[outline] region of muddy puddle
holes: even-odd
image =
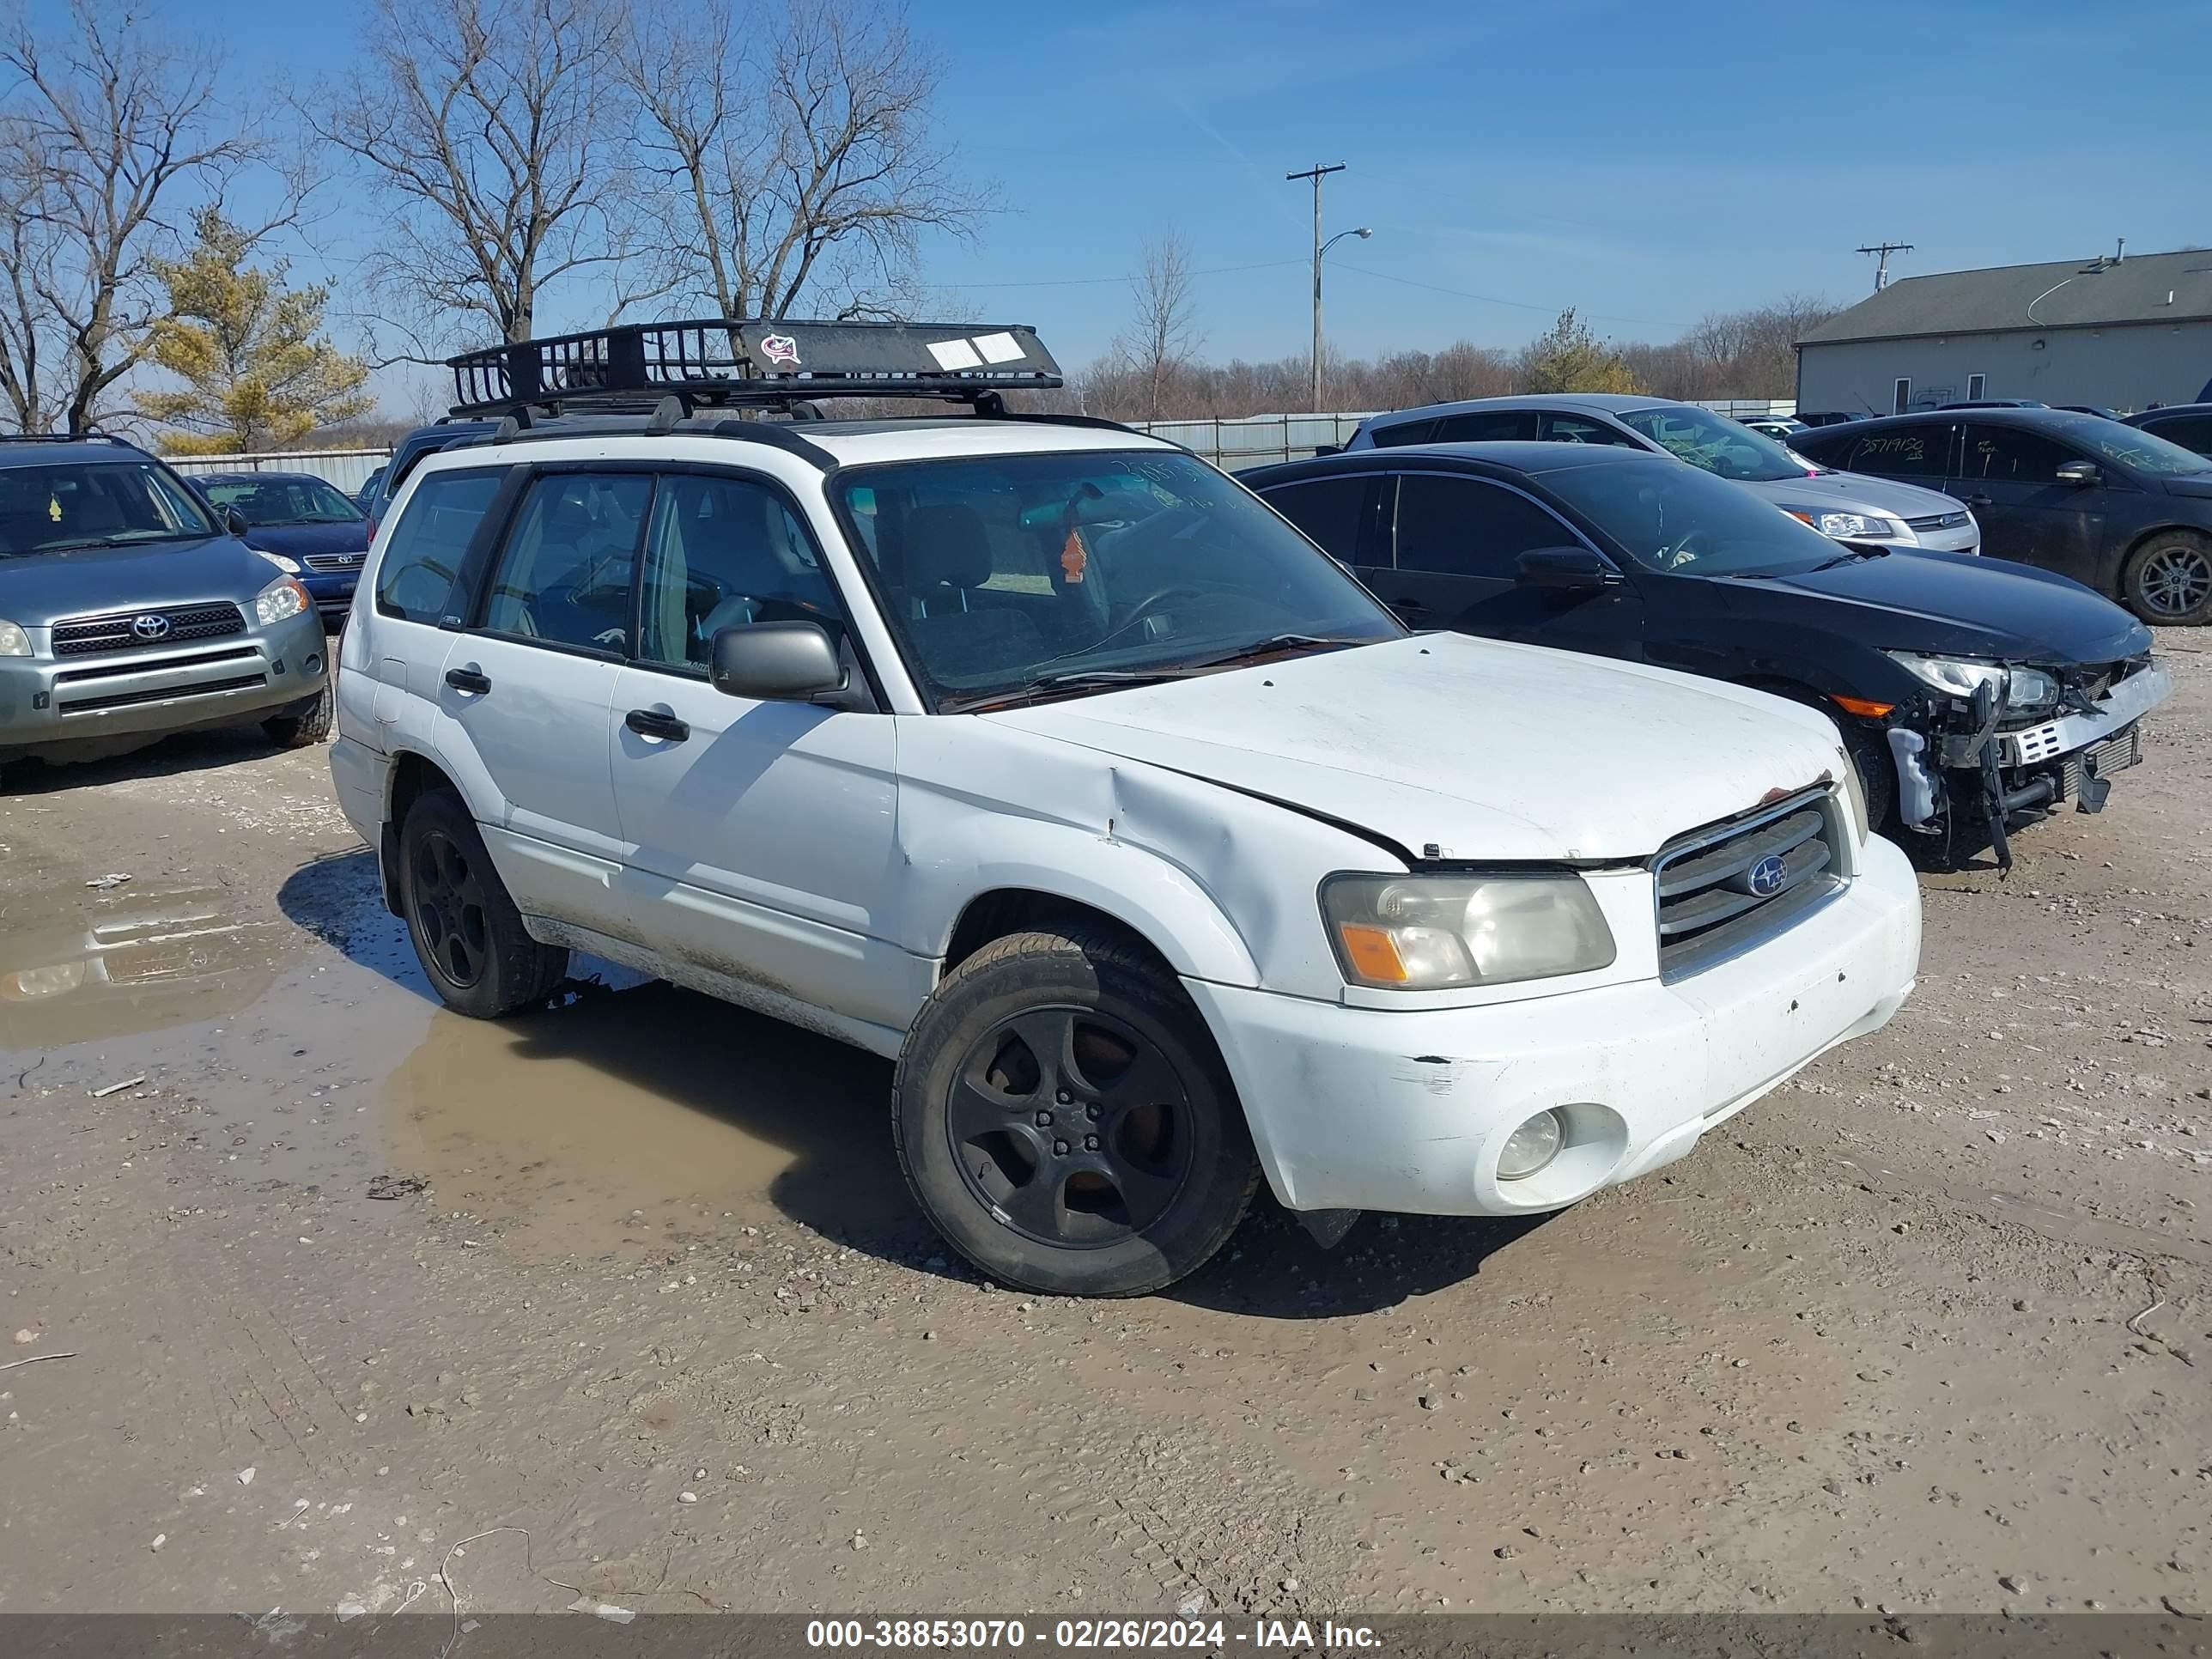
[[[174,881],[129,881],[102,889],[77,878],[56,885],[32,881],[0,884],[0,1050],[20,1054],[165,1030],[240,1012],[264,994],[301,939],[295,928],[253,910],[227,886]]]
[[[395,1069],[383,1087],[381,1113],[390,1170],[430,1181],[437,1209],[482,1216],[506,1248],[536,1259],[611,1254],[725,1233],[737,1224],[779,1212],[855,1241],[895,1242],[923,1232],[891,1151],[888,1123],[890,1064],[845,1046],[657,981],[587,992],[566,1006],[493,1024],[436,1013],[421,1045]]]

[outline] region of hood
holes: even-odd
[[[233,538],[226,536],[200,540],[0,558],[0,617],[27,627],[48,625],[57,619],[200,601],[229,599],[246,604],[280,576],[268,562]]]
[[[1899,551],[1768,580],[1717,582],[1729,592],[1731,611],[1749,615],[1789,599],[1820,605],[1821,627],[1877,648],[2026,660],[2043,664],[2102,663],[2122,659],[2151,649],[2148,630],[2122,608],[2069,578],[2007,561],[1929,551]]]
[[[1902,519],[1923,518],[1965,511],[1962,502],[1939,491],[1917,485],[1863,475],[1838,471],[1752,484],[1761,495],[1781,505],[1848,511],[1871,508]]]
[[[1191,775],[1358,827],[1417,855],[1459,860],[1547,861],[1639,860],[1683,831],[1753,809],[1776,791],[1795,792],[1832,774],[1839,763],[1835,728],[1823,715],[1753,690],[1607,659],[1453,635],[1430,635],[980,717]]]
[[[250,526],[245,539],[248,546],[298,559],[312,555],[319,556],[365,551],[368,543],[366,521],[354,520],[342,522]]]
[[[2197,499],[2212,498],[2212,471],[2165,479],[2165,489],[2169,495]]]

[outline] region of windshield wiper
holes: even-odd
[[[1887,556],[1891,550],[1880,547],[1849,548],[1838,555],[1812,567],[1814,573],[1857,561]]]
[[[128,546],[147,545],[163,542],[204,538],[191,532],[164,532],[152,535],[132,535],[88,538],[68,541],[45,544],[25,550],[30,554],[59,552]]]
[[[1039,701],[1060,693],[1079,693],[1087,690],[1121,689],[1178,680],[1194,671],[1188,665],[1152,670],[1116,670],[1101,669],[1069,671],[1036,677],[1015,688],[945,700],[939,704],[940,713],[981,712],[994,708],[1016,706]]]
[[[1208,669],[1224,667],[1260,657],[1302,647],[1340,647],[1375,642],[1368,640],[1329,636],[1294,632],[1280,634],[1186,666],[1192,669]]]

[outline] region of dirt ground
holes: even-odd
[[[1331,1254],[1266,1207],[1212,1267],[1167,1297],[1102,1305],[1005,1293],[947,1261],[905,1195],[887,1139],[884,1062],[684,992],[614,977],[556,1009],[495,1028],[436,1012],[313,753],[270,753],[257,734],[184,738],[118,763],[13,775],[0,806],[0,1610],[447,1610],[441,1566],[471,1610],[561,1610],[580,1594],[636,1608],[902,1613],[1515,1610],[2190,1610],[2212,1598],[2212,638],[2164,637],[2178,691],[2102,817],[2063,816],[2018,836],[2019,868],[1929,877],[1921,989],[1892,1027],[1825,1059],[1667,1171],[1533,1226],[1369,1217]]]

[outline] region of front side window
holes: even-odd
[[[2212,464],[2203,455],[2166,436],[2123,426],[2098,417],[2070,414],[2050,422],[2070,441],[2079,445],[2093,459],[2119,465],[2136,473],[2154,477],[2200,476],[2212,470]]]
[[[203,484],[204,494],[219,508],[237,510],[251,527],[356,522],[362,516],[352,502],[334,487],[319,478],[268,479],[210,481]]]
[[[0,468],[0,557],[21,557],[77,550],[208,538],[218,533],[198,502],[162,467],[149,462],[100,462]]]
[[[2038,433],[1999,426],[1970,423],[1966,428],[1964,451],[1960,476],[1972,482],[2057,483],[2059,467],[2085,459],[2078,453]]]
[[[709,663],[714,635],[724,628],[769,621],[815,621],[841,641],[845,630],[844,617],[812,540],[779,494],[755,482],[716,475],[675,474],[663,477],[655,493],[643,556],[639,661],[702,670]]]
[[[547,475],[534,479],[520,506],[493,571],[482,623],[487,629],[561,645],[621,653],[629,647],[632,574],[653,486],[650,476],[590,472]]]
[[[1805,477],[1807,471],[1783,445],[1737,422],[1691,404],[1667,404],[1627,412],[1620,417],[1623,422],[1680,459],[1718,477],[1740,482],[1773,481]]]
[[[1565,525],[1530,499],[1506,488],[1476,479],[1411,473],[1400,478],[1396,517],[1397,566],[1400,569],[1510,581],[1517,578],[1519,556],[1534,549],[1572,544],[1578,539]]]
[[[2177,417],[2148,424],[2142,429],[2160,439],[2202,456],[2212,455],[2212,416],[2198,415]]]
[[[1601,421],[1585,416],[1547,411],[1542,416],[1538,435],[1541,441],[1637,448],[1634,440]]]
[[[376,573],[375,591],[379,612],[398,619],[436,624],[453,609],[453,596],[462,559],[497,493],[504,474],[500,469],[440,471],[422,478],[390,533]]]
[[[857,467],[839,475],[831,487],[916,676],[945,710],[1006,695],[1062,688],[1070,678],[1099,677],[1079,690],[1109,689],[1116,678],[1173,677],[1290,635],[1350,644],[1402,636],[1404,629],[1339,567],[1240,486],[1185,453],[1147,450],[969,458]]]

